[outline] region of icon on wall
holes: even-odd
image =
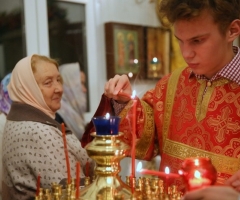
[[[144,68],[144,60],[143,56],[144,48],[143,27],[135,25],[109,22],[105,24],[106,51],[107,65],[107,75],[108,79],[112,77],[116,74],[127,74],[131,78],[135,78],[136,76],[141,77],[142,75],[142,71]]]
[[[128,75],[129,78],[152,79],[158,79],[169,72],[170,62],[170,31],[165,29],[152,27],[139,26],[139,25],[126,24],[111,22],[105,24],[106,53],[107,67],[107,78],[109,79],[113,77],[117,74],[121,75],[124,74]]]

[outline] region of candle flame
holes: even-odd
[[[165,167],[165,172],[166,174],[170,174],[170,170],[169,167]]]
[[[195,178],[200,179],[201,177],[201,173],[197,170],[195,170],[194,175]]]
[[[196,166],[199,166],[199,160],[197,159],[195,159],[194,162]]]
[[[142,170],[142,162],[140,161],[137,165],[136,171],[139,172]]]
[[[107,120],[108,119],[110,118],[110,114],[108,113],[107,112],[105,116]]]
[[[138,59],[134,59],[134,64],[138,64]]]
[[[128,73],[129,78],[132,78],[133,77],[133,73],[131,72]]]
[[[134,99],[136,95],[136,90],[133,90],[131,98]]]
[[[182,170],[178,170],[178,174],[181,175],[183,175],[183,171]]]

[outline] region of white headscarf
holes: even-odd
[[[15,66],[12,72],[11,78],[8,87],[9,96],[13,102],[18,102],[27,104],[32,106],[40,110],[51,117],[51,118],[55,118],[55,112],[52,111],[47,105],[45,101],[41,91],[35,79],[31,66],[31,61],[32,55],[31,55],[20,60]]]
[[[72,63],[68,64],[60,65],[59,70],[61,75],[63,79],[63,94],[61,102],[61,108],[57,111],[63,119],[69,129],[76,135],[78,139],[81,139],[83,134],[85,130],[85,127],[84,112],[86,112],[86,94],[82,91],[81,86],[80,71],[80,67],[78,63]]]

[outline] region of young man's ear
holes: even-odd
[[[229,29],[227,33],[228,35],[227,34],[229,41],[234,41],[238,36],[239,38],[240,32],[240,19],[235,19],[234,22],[233,20],[229,26]]]

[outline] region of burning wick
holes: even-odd
[[[133,90],[133,92],[131,96],[131,99],[134,99],[136,95],[136,90]]]
[[[138,162],[137,166],[136,171],[139,172],[142,170],[142,166],[143,166],[141,161],[139,162]]]
[[[196,170],[195,170],[194,174],[194,178],[190,179],[189,180],[190,190],[200,188],[204,186],[206,186],[211,185],[211,181],[209,179],[202,177],[200,171]]]
[[[165,173],[168,174],[170,174],[170,170],[169,167],[166,167],[165,169]]]
[[[110,114],[108,113],[106,113],[105,118],[108,119],[110,118]]]

